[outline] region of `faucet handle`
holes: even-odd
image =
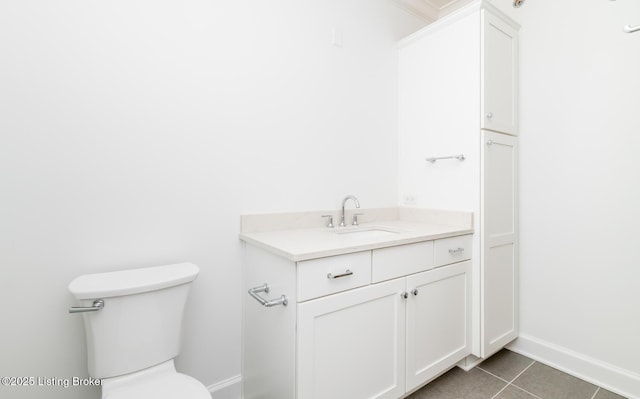
[[[326,225],[327,228],[334,228],[333,221],[333,215],[322,215],[323,218],[328,218],[328,221]]]
[[[364,215],[364,213],[354,213],[353,216],[352,224],[353,226],[357,226],[358,224],[358,216]]]

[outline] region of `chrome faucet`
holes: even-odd
[[[346,226],[345,221],[345,206],[346,202],[350,199],[354,201],[356,208],[360,208],[360,205],[358,200],[355,196],[351,195],[347,195],[343,200],[342,204],[341,219],[340,226],[342,227]]]

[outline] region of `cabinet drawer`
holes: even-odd
[[[436,239],[435,244],[435,267],[458,262],[465,260],[471,259],[472,251],[472,235],[465,235],[437,240]]]
[[[418,243],[385,248],[374,250],[372,256],[372,280],[374,283],[408,275],[433,268],[433,241],[427,241]]]
[[[314,298],[335,293],[370,284],[371,282],[371,251],[355,253],[303,261],[297,263],[297,292],[298,302],[305,301]]]

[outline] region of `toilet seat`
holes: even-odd
[[[204,385],[194,378],[187,375],[176,372],[172,361],[170,361],[135,374],[112,378],[103,379],[103,388],[102,399],[211,399],[211,395]]]

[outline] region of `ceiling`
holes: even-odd
[[[393,0],[406,10],[418,16],[428,22],[432,22],[440,18],[473,1],[474,0]]]

